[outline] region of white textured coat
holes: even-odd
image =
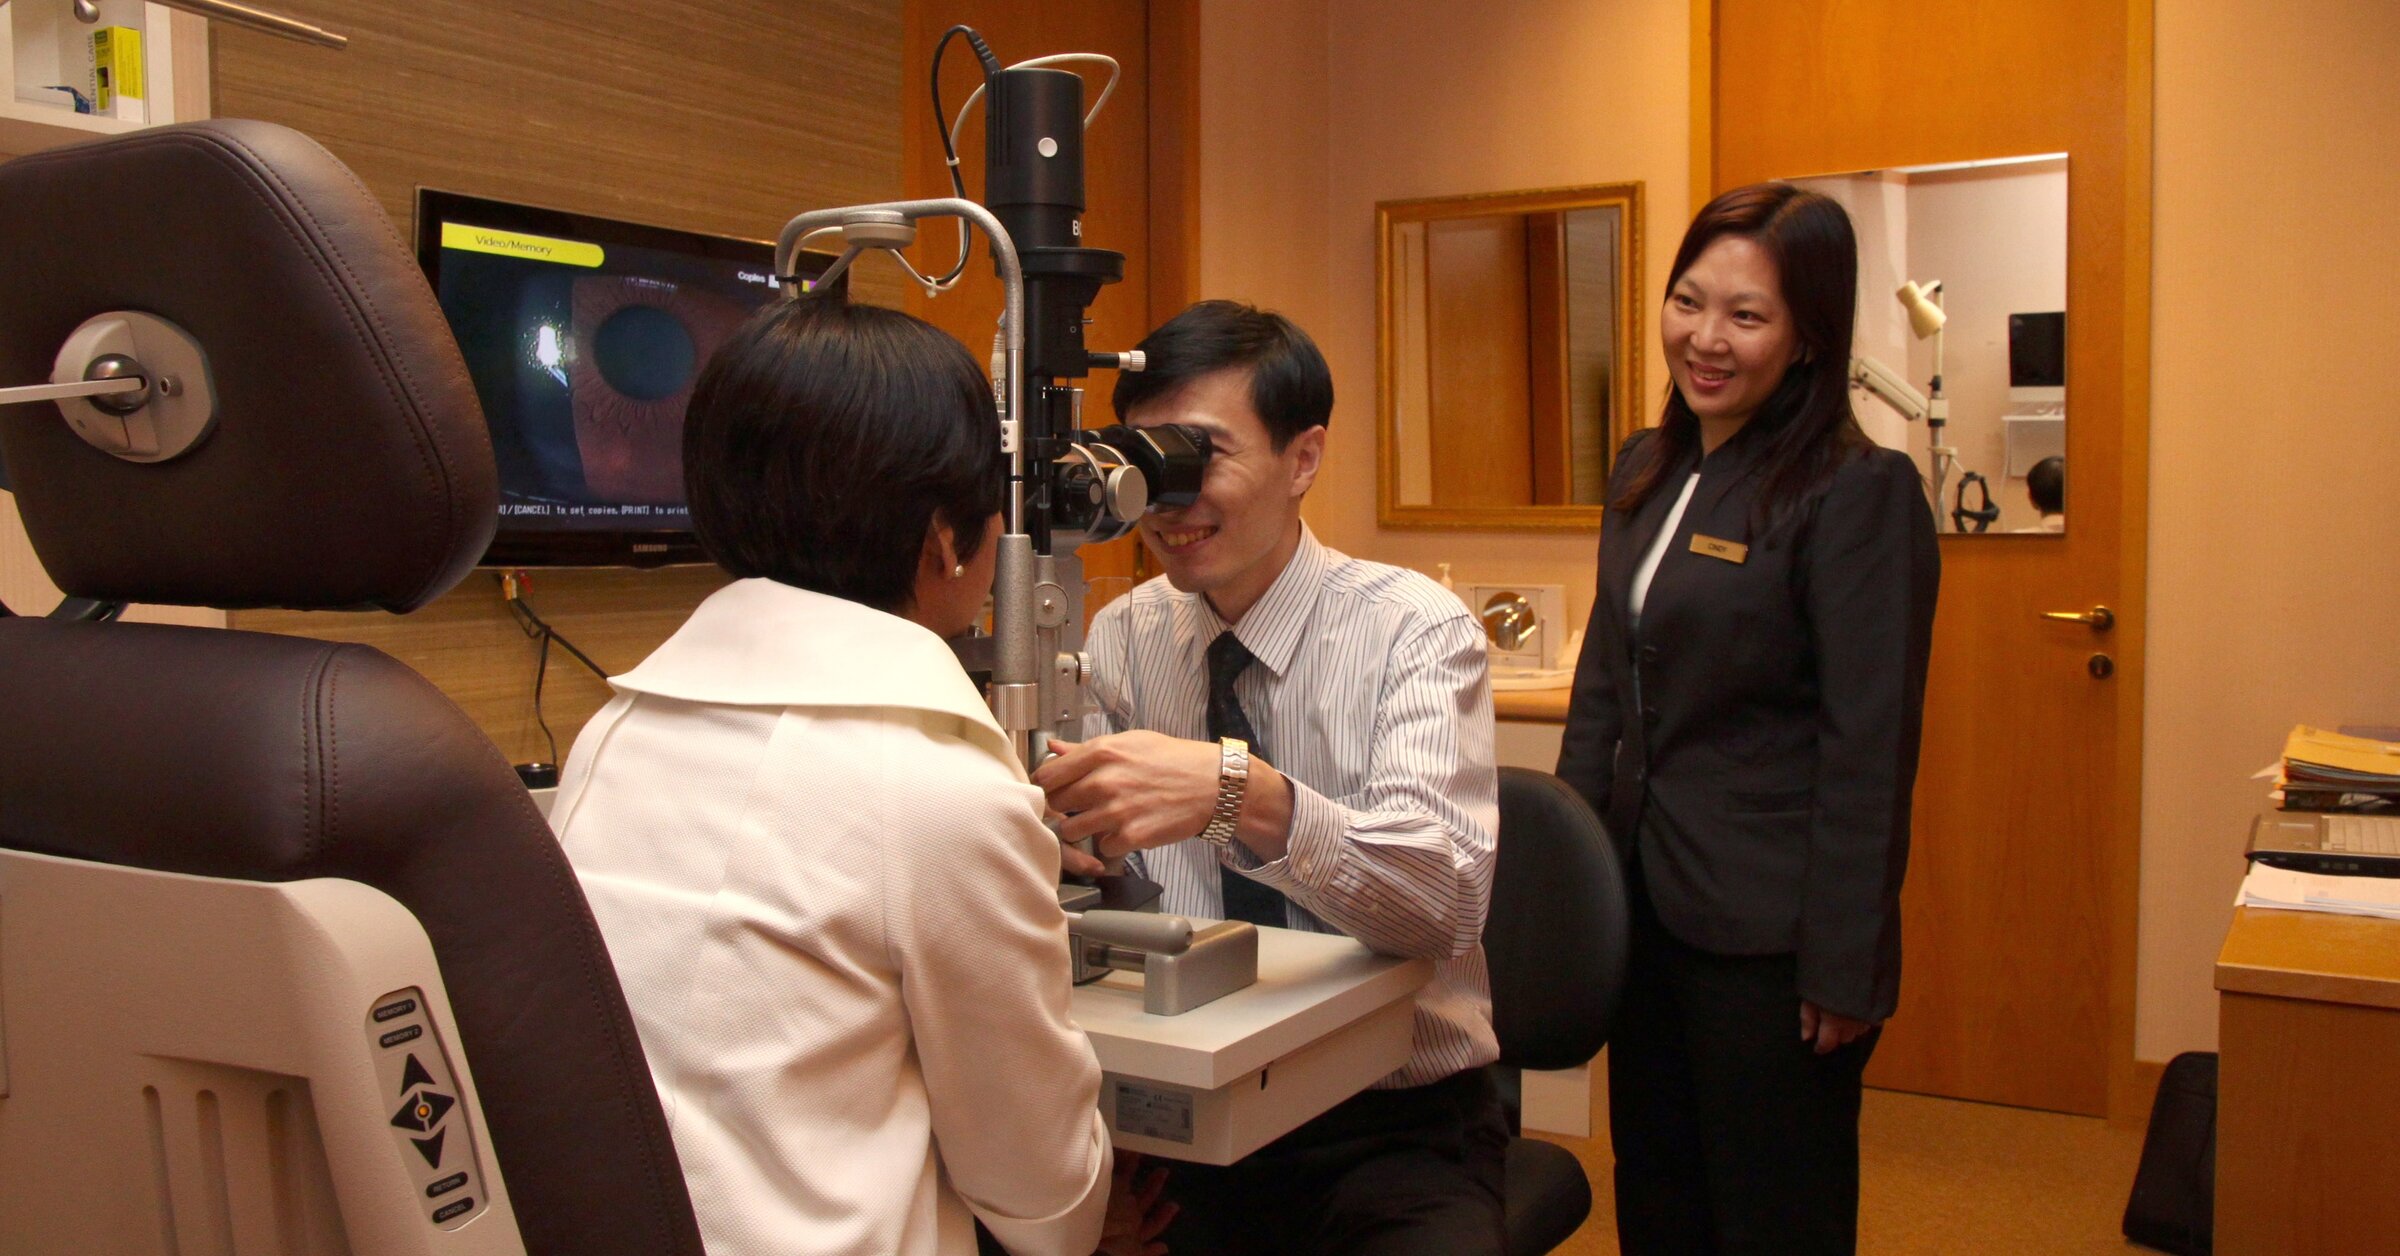
[[[1015,1253],[1090,1253],[1096,1243],[1110,1180],[1110,1145],[1096,1106],[1099,1071],[1087,1041],[1070,1020],[1066,922],[1056,900],[1058,844],[1040,822],[1041,799],[951,652],[927,629],[851,602],[752,578],[718,591],[645,663],[612,681],[618,695],[585,727],[570,756],[552,819],[616,961],[711,1254],[973,1253],[972,1212]]]

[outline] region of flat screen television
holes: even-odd
[[[754,311],[778,297],[771,243],[705,235],[420,188],[415,205],[417,254],[462,352],[489,426],[501,488],[500,524],[482,563],[488,566],[655,566],[706,561],[693,535],[683,493],[681,439],[685,411],[700,367]],[[804,253],[797,267],[805,279],[821,274],[833,259]]]
[[[2012,313],[2009,317],[2009,400],[2013,402],[2060,402],[2065,398],[2065,312]]]

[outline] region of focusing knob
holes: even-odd
[[[1106,478],[1106,509],[1112,518],[1126,522],[1137,521],[1149,505],[1148,478],[1136,467],[1124,465],[1111,469]]]

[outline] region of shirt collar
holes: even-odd
[[[1256,661],[1280,678],[1288,666],[1314,607],[1325,576],[1340,556],[1318,541],[1303,521],[1297,548],[1282,572],[1232,629]],[[1196,605],[1210,641],[1229,626],[1202,595],[1186,594]]]
[[[919,624],[854,602],[757,577],[735,581],[705,599],[681,628],[638,666],[609,680],[617,690],[689,701],[773,707],[881,707],[930,711],[959,717],[1003,758],[1013,761],[1007,737],[946,643]]]

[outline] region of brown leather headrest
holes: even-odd
[[[71,597],[236,608],[412,610],[452,586],[484,552],[497,522],[497,486],[489,439],[472,386],[436,301],[393,224],[349,169],[309,138],[270,123],[222,120],[161,128],[15,160],[0,169],[0,387],[47,382],[58,349],[84,320],[111,310],[147,311],[179,325],[202,345],[218,400],[216,428],[185,456],[151,465],[123,461],[77,438],[51,401],[0,407],[0,446],[31,541],[53,581]]]

